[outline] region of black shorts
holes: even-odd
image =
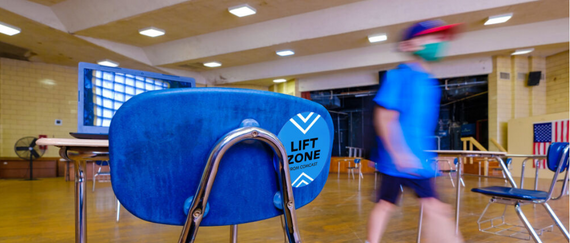
[[[387,201],[393,204],[397,204],[401,190],[400,186],[408,188],[413,189],[419,198],[427,198],[432,197],[437,198],[437,194],[435,190],[434,180],[433,178],[425,179],[412,179],[408,178],[396,177],[384,174],[380,174],[381,177],[379,189],[377,192],[376,202],[383,200]]]

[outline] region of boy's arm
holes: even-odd
[[[399,112],[395,110],[391,110],[377,105],[374,109],[374,127],[382,142],[385,148],[391,157],[398,170],[403,171],[416,168],[422,168],[421,163],[418,158],[414,155],[404,139],[401,125],[399,121]]]

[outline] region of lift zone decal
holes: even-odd
[[[305,112],[298,114],[290,119],[282,128],[278,135],[279,138],[286,149],[287,150],[292,186],[297,188],[309,185],[321,172],[326,163],[327,157],[330,152],[330,136],[328,127],[326,121],[319,115],[312,112]]]

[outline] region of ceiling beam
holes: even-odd
[[[36,3],[28,1],[1,0],[0,0],[0,7],[6,10],[22,16],[37,22],[48,26],[61,31],[67,32],[65,27],[50,7]]]
[[[138,15],[181,3],[187,0],[104,0],[67,0],[50,7],[61,21],[71,33],[81,30]],[[7,1],[16,1],[12,0],[4,0]],[[20,2],[26,1],[17,1]]]
[[[306,56],[295,57],[275,61],[218,69],[201,73],[210,81],[220,84],[285,77],[293,77],[306,74],[390,64],[406,61],[409,57],[396,51],[395,44],[386,44]],[[548,21],[468,32],[461,35],[452,43],[447,56],[458,56],[505,50],[513,50],[517,48],[529,47],[559,43],[569,42],[569,18]]]
[[[144,48],[150,60],[156,65],[163,65],[229,53],[248,50],[292,42],[323,37],[404,23],[450,15],[458,14],[535,1],[536,0],[480,0],[476,1],[460,0],[408,0],[403,5],[401,1],[383,0],[369,0],[344,5],[272,20],[225,30],[149,46]]]
[[[397,65],[393,64],[391,65],[379,66],[370,68],[346,70],[321,74],[309,75],[297,79],[299,84],[299,91],[303,92],[310,91],[324,90],[364,86],[373,85],[377,85],[379,81],[379,71],[391,69]],[[448,59],[434,64],[430,66],[432,74],[437,78],[468,76],[487,74],[492,71],[492,58],[489,56],[483,56],[479,57]]]

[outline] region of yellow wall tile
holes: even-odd
[[[0,58],[0,157],[16,157],[13,147],[15,142],[20,138],[26,136],[32,136],[36,137],[41,134],[51,137],[70,137],[68,133],[77,131],[77,119],[76,115],[77,105],[76,101],[77,87],[77,68],[70,67]],[[54,147],[49,147],[44,156],[53,157],[58,157],[58,149]],[[62,119],[63,124],[59,126],[54,125],[55,119]],[[48,78],[53,84],[46,82]]]

